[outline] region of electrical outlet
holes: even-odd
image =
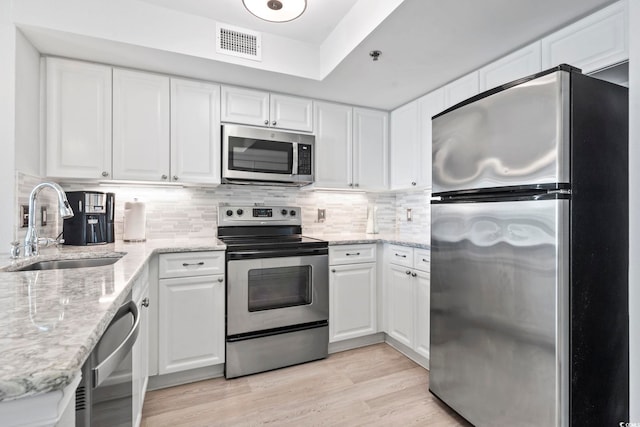
[[[43,226],[43,227],[47,225],[48,215],[47,217],[48,206],[42,206],[41,209],[41,226]]]
[[[409,222],[413,221],[412,220],[412,210],[411,208],[407,208],[406,211],[406,220]]]
[[[318,209],[318,213],[317,216],[318,222],[324,222],[326,218],[326,210],[324,209]]]
[[[27,205],[22,205],[21,204],[20,209],[21,227],[24,228],[28,227],[29,217],[29,206]]]

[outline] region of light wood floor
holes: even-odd
[[[287,426],[469,426],[466,422],[451,411],[428,392],[428,372],[385,343],[329,355],[327,359],[273,371],[230,380],[220,378],[149,392],[144,403],[142,427],[168,426],[256,426],[260,425]]]

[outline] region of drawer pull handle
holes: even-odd
[[[336,272],[336,269],[332,269],[331,272],[334,273]]]
[[[408,270],[404,273],[406,273],[406,275],[410,275],[411,273],[412,272]]]
[[[405,254],[401,254],[403,255],[396,253],[395,252],[395,256],[405,258],[408,256]]]
[[[356,252],[358,253],[346,253],[346,256],[359,256],[360,254],[360,252]]]
[[[422,261],[423,262],[430,262],[428,260],[423,258]]]
[[[412,277],[416,277],[417,276],[417,272],[416,274],[415,272],[411,274]]]
[[[216,280],[221,283],[222,283],[224,279],[221,277],[220,277]]]
[[[200,266],[204,265],[204,262],[200,261],[202,262],[194,263],[183,263],[182,265],[185,267],[192,266],[190,265]]]

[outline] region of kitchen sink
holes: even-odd
[[[68,269],[79,268],[94,267],[112,265],[121,259],[123,255],[115,257],[89,258],[52,260],[40,261],[10,270],[15,272],[20,271],[53,270],[56,269]]]

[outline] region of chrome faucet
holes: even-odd
[[[37,233],[36,218],[36,200],[39,193],[44,187],[49,187],[56,191],[58,198],[60,216],[64,219],[73,217],[73,211],[70,206],[64,191],[57,183],[49,182],[44,182],[35,186],[30,194],[29,199],[29,208],[28,227],[24,243],[24,255],[28,257],[38,255],[38,251],[39,241]]]

